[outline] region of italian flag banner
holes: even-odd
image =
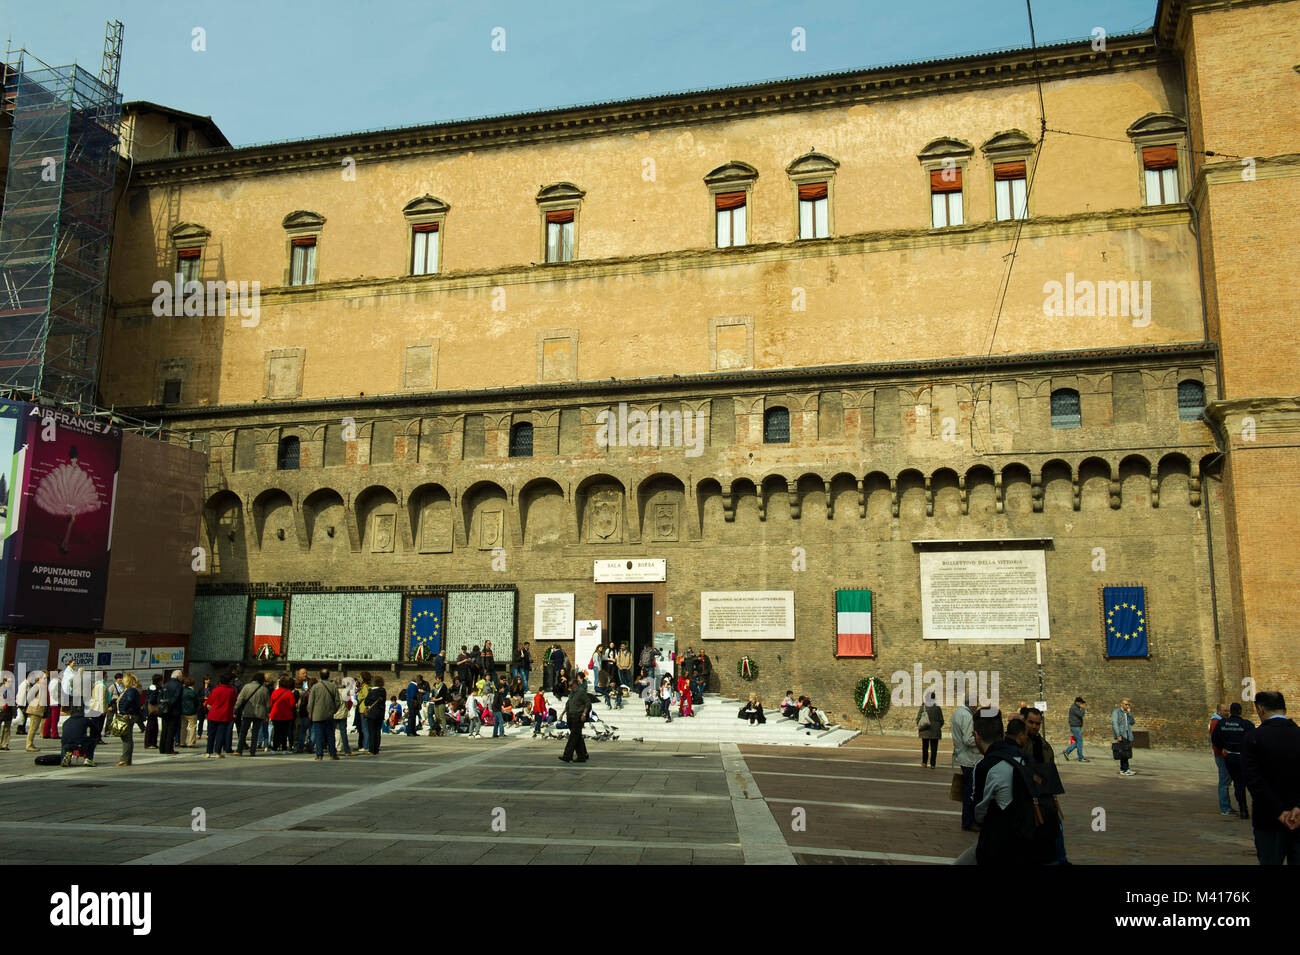
[[[263,646],[269,646],[272,654],[278,656],[281,652],[284,610],[284,601],[257,599],[255,603],[254,637],[253,642],[254,655],[258,654]]]
[[[872,593],[868,590],[840,590],[836,592],[837,657],[869,657],[873,653],[871,619]]]

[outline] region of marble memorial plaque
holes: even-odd
[[[1025,640],[1050,639],[1045,554],[1042,550],[924,551],[920,553],[922,624],[924,638],[985,642],[1019,643]]]
[[[572,639],[574,631],[574,593],[544,594],[535,594],[534,605],[534,633],[533,642],[537,648],[555,641]]]
[[[756,592],[730,591],[726,592],[701,592],[701,639],[719,639],[750,640],[757,639],[794,640],[794,591],[778,591]]]

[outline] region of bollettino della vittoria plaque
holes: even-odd
[[[481,647],[485,640],[491,640],[496,658],[500,662],[505,651],[506,662],[514,647],[515,617],[515,595],[513,591],[453,591],[448,594],[448,602],[446,632],[449,651],[457,654],[461,645]]]
[[[1019,643],[1023,640],[1049,639],[1045,552],[1038,550],[999,550],[923,551],[920,555],[922,625],[924,639]]]

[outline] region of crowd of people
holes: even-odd
[[[958,859],[959,864],[1014,865],[1068,865],[1059,798],[1063,793],[1055,750],[1043,735],[1044,716],[1040,708],[1020,703],[1018,714],[1005,723],[996,705],[980,704],[973,697],[951,713],[953,799],[962,803],[961,828],[978,834],[978,842]],[[1256,854],[1261,864],[1300,864],[1300,727],[1287,717],[1284,697],[1278,692],[1258,692],[1252,700],[1260,725],[1244,717],[1242,703],[1222,704],[1209,722],[1209,741],[1218,771],[1218,801],[1221,815],[1252,819]],[[1135,720],[1132,702],[1124,698],[1111,711],[1109,721],[1112,755],[1121,778],[1138,775],[1131,767]],[[921,767],[936,768],[938,744],[946,720],[932,692],[919,707],[914,720],[921,743]],[[1078,762],[1087,762],[1083,748],[1087,701],[1077,695],[1067,714],[1068,745],[1059,756],[1066,763],[1073,751]],[[1256,804],[1253,818],[1248,809],[1248,792]],[[1229,794],[1230,787],[1238,806],[1234,812]]]

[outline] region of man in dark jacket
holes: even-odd
[[[569,735],[565,750],[559,759],[565,762],[587,762],[588,756],[582,733],[583,724],[594,700],[584,688],[581,681],[575,679],[570,685],[572,691],[565,706],[565,717],[568,728]]]
[[[1083,751],[1083,724],[1086,702],[1080,695],[1076,697],[1068,712],[1068,726],[1070,735],[1074,738],[1075,742],[1071,743],[1062,753],[1063,760],[1068,761],[1070,752],[1077,748],[1078,756],[1078,761],[1086,761]]]
[[[1054,793],[1042,791],[1050,776],[1055,776],[1055,763],[1053,747],[1042,735],[1043,713],[1035,707],[1028,707],[1026,714],[1026,736],[1021,747],[1026,757],[1035,785],[1036,800],[1043,820],[1036,830],[1036,843],[1040,860],[1047,864],[1069,864],[1066,855],[1061,820],[1062,816]],[[1048,767],[1052,770],[1051,774],[1045,771]]]
[[[158,739],[159,754],[176,755],[175,743],[181,720],[181,699],[183,691],[183,685],[181,681],[181,671],[176,670],[171,673],[170,678],[161,689],[159,697],[159,707],[161,723]]]
[[[1255,728],[1253,723],[1242,716],[1242,705],[1238,702],[1233,702],[1230,706],[1230,714],[1226,719],[1218,720],[1211,735],[1212,743],[1224,753],[1224,760],[1231,779],[1241,819],[1249,819],[1245,781],[1241,758],[1245,741]]]
[[[1262,865],[1280,865],[1287,861],[1293,866],[1300,866],[1300,727],[1287,717],[1284,698],[1280,692],[1258,692],[1255,697],[1255,707],[1261,721],[1260,726],[1245,737],[1241,759],[1246,783],[1254,797],[1255,809],[1253,825],[1257,857]]]
[[[428,723],[428,736],[444,735],[446,724],[446,709],[451,697],[450,691],[444,682],[441,674],[435,674],[435,682],[430,692],[427,717]]]
[[[981,826],[975,859],[979,865],[1026,867],[1034,865],[1035,827],[1034,804],[1024,755],[1020,747],[1004,738],[1001,713],[991,716],[975,716],[974,735],[984,758],[975,768],[975,821]],[[1015,734],[1025,732],[1025,723],[1016,717],[1007,727]]]
[[[86,758],[85,765],[91,767],[96,765],[93,758],[96,745],[91,733],[91,725],[81,709],[77,709],[63,723],[61,731],[61,765],[66,766],[71,765],[71,756],[74,752],[84,754]]]
[[[405,733],[409,737],[417,736],[417,721],[422,698],[420,684],[423,680],[422,674],[409,682],[405,692],[407,724]]]

